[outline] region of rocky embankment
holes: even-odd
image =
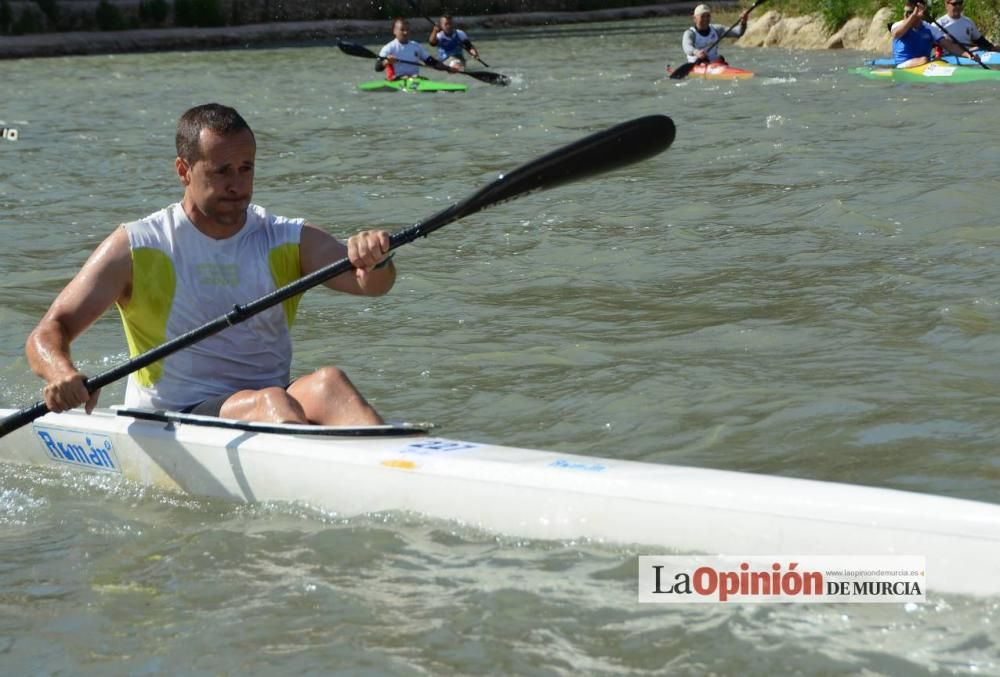
[[[737,44],[744,47],[779,47],[797,49],[854,49],[879,53],[891,53],[891,39],[886,26],[892,21],[892,10],[883,7],[871,18],[853,18],[838,31],[831,34],[825,27],[819,15],[793,16],[784,16],[778,11],[769,11],[756,19],[751,18],[747,32]]]

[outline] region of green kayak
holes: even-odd
[[[852,69],[852,72],[871,79],[900,81],[901,82],[936,82],[962,83],[985,80],[1000,80],[1000,70],[988,70],[980,67],[958,66],[941,61],[934,61],[918,66],[906,69],[878,67],[873,68],[865,67]]]
[[[400,78],[392,81],[386,80],[378,80],[359,84],[358,88],[363,91],[403,91],[426,92],[463,92],[467,90],[467,85],[430,80],[419,76]]]

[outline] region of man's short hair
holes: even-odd
[[[248,124],[240,114],[233,108],[216,103],[209,103],[190,108],[182,114],[177,123],[175,142],[177,155],[190,166],[202,157],[200,145],[200,134],[202,130],[207,129],[220,135],[226,136],[245,130],[249,130],[253,138],[253,133]]]

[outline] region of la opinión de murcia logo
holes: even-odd
[[[717,557],[639,556],[639,601],[649,603],[761,603],[925,602],[925,569],[923,556],[773,556]]]

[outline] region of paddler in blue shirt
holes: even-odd
[[[437,24],[433,26],[429,39],[429,45],[438,47],[438,59],[444,63],[451,71],[463,70],[466,62],[463,49],[467,51],[475,58],[479,59],[479,53],[465,32],[454,27],[451,15],[443,15]]]
[[[938,44],[957,56],[972,58],[969,54],[947,36],[936,26],[923,20],[927,10],[925,3],[920,0],[905,0],[904,4],[903,19],[891,25],[890,30],[893,39],[892,43],[894,60],[897,68],[907,68],[925,64],[932,60],[931,55],[934,45]]]
[[[693,25],[684,31],[682,42],[682,47],[689,63],[728,63],[718,52],[718,45],[723,37],[740,37],[746,29],[749,9],[741,13],[739,26],[726,34],[727,27],[719,24],[711,24],[711,9],[706,4],[700,4],[693,10]]]
[[[401,17],[393,20],[393,32],[395,39],[383,46],[379,53],[379,58],[376,62],[374,69],[378,72],[386,71],[387,80],[394,80],[405,77],[417,77],[420,73],[420,66],[409,63],[403,61],[422,62],[428,66],[436,68],[445,68],[442,64],[428,53],[420,44],[409,40],[409,22]]]

